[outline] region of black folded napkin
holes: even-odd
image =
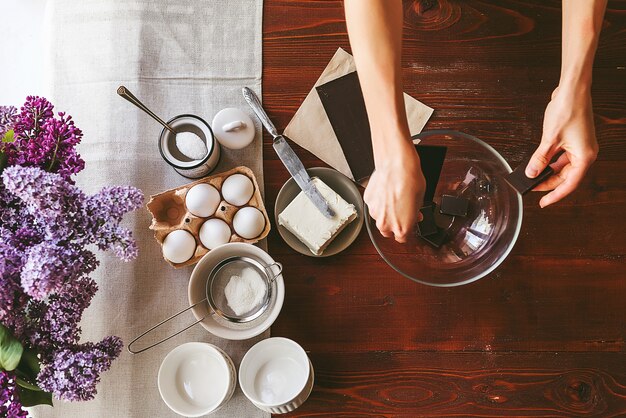
[[[353,72],[316,87],[320,99],[351,170],[356,181],[360,182],[370,176],[374,169],[374,162],[369,122],[357,72]]]
[[[316,87],[319,96],[325,111],[356,181],[360,182],[370,176],[374,170],[374,162],[370,128],[366,109],[357,73],[353,72]],[[446,147],[419,145],[415,146],[421,159],[422,170],[427,181],[427,188],[424,199],[425,203],[432,202],[446,152]]]

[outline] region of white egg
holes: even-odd
[[[225,180],[222,186],[222,193],[226,201],[231,204],[237,206],[242,206],[248,203],[254,192],[254,187],[252,181],[246,176],[242,174],[233,174]]]
[[[220,219],[213,218],[208,220],[202,224],[199,233],[200,240],[205,247],[210,250],[216,248],[217,246],[230,242],[231,230],[227,223]]]
[[[262,232],[265,226],[265,219],[261,211],[253,207],[244,207],[237,211],[233,220],[233,226],[236,233],[246,239],[252,239],[258,237]]]
[[[194,254],[196,247],[196,243],[192,234],[185,230],[176,230],[169,233],[163,242],[162,247],[164,257],[174,263],[182,263],[190,259]]]
[[[202,183],[194,186],[186,193],[185,204],[190,213],[199,217],[208,217],[214,214],[221,200],[218,190],[210,184]]]

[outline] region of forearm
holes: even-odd
[[[562,58],[560,87],[573,88],[588,92],[591,86],[593,62],[597,46],[607,0],[563,0],[562,51]]]
[[[401,0],[345,0],[345,7],[348,32],[357,68],[370,123],[375,160],[377,165],[396,149],[405,147],[410,135],[405,113],[401,75],[401,55],[403,12]]]

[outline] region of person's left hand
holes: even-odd
[[[534,191],[551,191],[540,199],[540,204],[542,208],[559,201],[574,191],[580,184],[585,174],[596,158],[598,153],[598,146],[595,134],[591,98],[589,89],[576,86],[569,87],[558,87],[552,95],[552,99],[546,108],[543,125],[543,133],[541,143],[533,155],[525,171],[527,176],[533,178],[545,169],[555,155],[563,150],[563,154],[551,166],[554,171],[554,175],[536,187]]]

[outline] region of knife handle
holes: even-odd
[[[244,98],[250,106],[267,130],[273,137],[279,136],[274,125],[271,121],[263,108],[259,99],[257,95],[248,87],[244,87],[242,91]]]

